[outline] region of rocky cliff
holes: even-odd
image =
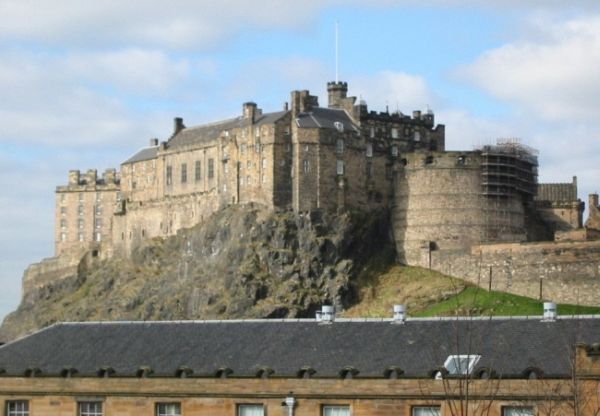
[[[346,213],[334,215],[317,212],[302,214],[269,211],[256,205],[231,207],[215,214],[203,224],[183,231],[170,238],[149,240],[135,250],[131,257],[102,260],[86,257],[69,277],[42,285],[26,292],[18,309],[7,317],[0,328],[0,340],[4,341],[15,338],[57,321],[110,320],[146,320],[309,317],[325,301],[346,309],[357,301],[359,274],[375,262],[379,266],[393,262],[394,251],[388,213]]]

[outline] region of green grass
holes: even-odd
[[[438,303],[432,305],[411,315],[418,317],[445,316],[452,316],[456,315],[465,316],[485,316],[494,315],[505,316],[528,315],[542,315],[542,302],[534,299],[502,292],[489,291],[479,288],[470,286],[458,294]],[[581,306],[566,304],[558,304],[558,315],[596,314],[600,314],[600,307]]]

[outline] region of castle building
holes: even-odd
[[[600,321],[597,316],[581,318],[551,317],[545,312],[545,318],[463,318],[407,319],[401,314],[392,319],[344,320],[325,313],[320,319],[286,320],[145,322],[96,322],[60,323],[0,347],[0,400],[6,416],[128,416],[139,415],[172,416],[263,416],[267,415],[304,416],[455,416],[463,414],[498,416],[568,415],[594,416],[599,410],[600,351],[597,345]]]
[[[347,83],[332,82],[328,84],[328,107],[320,107],[317,97],[304,90],[291,92],[291,107],[286,106],[282,112],[264,113],[253,102],[243,103],[241,116],[219,122],[187,128],[181,118],[175,118],[173,134],[167,141],[151,140],[150,146],[142,149],[124,162],[119,173],[92,183],[91,173],[82,176],[76,171],[71,172],[69,185],[57,187],[57,210],[61,216],[56,228],[56,255],[74,247],[82,248],[99,247],[108,252],[130,253],[131,248],[147,238],[172,235],[178,230],[201,222],[212,213],[228,205],[255,202],[273,209],[292,209],[299,211],[318,209],[333,210],[351,208],[369,210],[390,206],[393,198],[394,173],[403,154],[419,151],[443,152],[445,145],[444,125],[434,126],[434,113],[414,111],[412,117],[397,113],[369,112],[365,102],[356,103],[356,98],[347,96]],[[88,230],[89,218],[80,229],[80,202],[91,198],[89,207],[92,211],[98,207],[92,200],[104,187],[114,193],[102,200],[118,203],[108,217],[100,217],[101,233]],[[84,217],[89,210],[84,203]],[[110,210],[102,204],[103,213]]]

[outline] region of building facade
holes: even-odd
[[[600,354],[597,345],[600,323],[598,317],[574,318],[456,318],[416,319],[344,320],[331,318],[318,320],[64,323],[54,325],[27,337],[0,347],[0,399],[6,416],[178,416],[277,416],[442,416],[475,415],[506,416],[559,415],[596,415],[599,409]]]

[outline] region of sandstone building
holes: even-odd
[[[597,342],[600,325],[599,317],[573,318],[456,318],[412,319],[342,320],[330,316],[326,319],[229,321],[116,322],[61,323],[0,347],[0,399],[6,416],[128,416],[132,415],[165,416],[274,416],[456,416],[470,414],[478,416],[597,415],[599,408],[600,355]]]
[[[155,140],[122,163],[120,171],[108,170],[100,178],[93,169],[84,174],[71,170],[68,185],[56,187],[56,259],[47,261],[40,270],[58,270],[63,266],[73,267],[86,253],[98,256],[128,255],[145,239],[173,235],[179,230],[201,223],[216,211],[232,204],[257,203],[274,210],[314,211],[359,210],[368,212],[388,208],[391,212],[399,262],[432,268],[481,283],[481,270],[489,270],[488,286],[538,297],[538,278],[546,278],[545,294],[562,301],[582,302],[565,296],[556,280],[568,272],[573,277],[583,277],[585,291],[600,284],[600,261],[594,240],[600,235],[598,197],[591,197],[590,218],[583,227],[584,203],[578,199],[576,177],[568,184],[538,184],[538,153],[514,140],[506,140],[471,151],[446,151],[444,125],[435,125],[433,112],[413,111],[412,116],[396,113],[369,111],[366,103],[348,95],[348,85],[342,81],[328,83],[328,106],[323,108],[309,91],[294,91],[282,111],[265,113],[253,102],[244,103],[239,117],[188,128],[181,118],[175,118],[173,133],[166,141]],[[36,264],[24,279],[35,286]]]

